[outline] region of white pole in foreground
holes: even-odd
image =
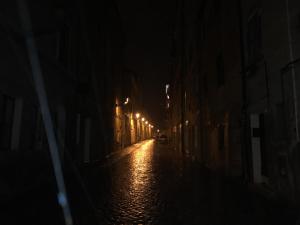
[[[26,43],[29,59],[31,66],[33,79],[41,111],[42,117],[44,123],[48,141],[53,167],[58,189],[58,193],[57,195],[59,204],[61,205],[66,225],[72,225],[73,223],[69,205],[66,194],[66,190],[62,171],[61,164],[58,147],[50,111],[46,92],[40,63],[37,48],[34,39],[30,17],[29,11],[26,4],[25,0],[18,0],[18,5],[21,22],[22,27],[24,31]]]

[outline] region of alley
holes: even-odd
[[[24,0],[9,1],[3,0],[0,9],[0,71],[0,225],[136,225],[300,225],[300,23],[300,0],[275,1],[271,0],[126,0],[85,1],[51,0],[42,1]]]
[[[71,207],[74,224],[83,225],[112,225],[131,224],[154,225],[158,224],[169,225],[191,225],[195,224],[208,225],[223,225],[227,224],[240,225],[295,225],[298,214],[284,205],[265,199],[247,190],[238,179],[230,179],[202,167],[197,162],[193,162],[190,158],[182,157],[179,151],[165,144],[160,144],[153,140],[147,140],[119,151],[100,164],[90,165],[78,170],[67,169],[66,176],[67,189]],[[64,224],[60,208],[55,199],[56,192],[55,183],[50,174],[40,179],[43,181],[20,193],[6,203],[3,197],[0,214],[4,225],[11,225],[23,223],[41,225]]]
[[[103,167],[87,171],[87,181],[90,181],[89,189],[97,211],[98,220],[100,224],[205,224],[213,225],[218,224],[293,224],[293,218],[279,206],[269,206],[262,200],[247,192],[239,182],[230,180],[201,168],[198,164],[182,159],[178,151],[166,145],[157,143],[153,140],[148,140],[122,151],[115,155]]]

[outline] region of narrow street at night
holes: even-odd
[[[1,0],[0,12],[0,225],[275,225],[300,225],[300,0],[74,0]]]
[[[89,183],[89,189],[97,211],[97,216],[101,224],[109,225],[118,224],[165,224],[175,225],[183,224],[192,225],[196,224],[211,225],[231,224],[236,225],[263,225],[292,224],[296,216],[295,212],[283,205],[271,205],[268,200],[256,195],[252,195],[240,181],[226,178],[220,174],[211,172],[195,163],[190,163],[181,157],[181,153],[164,144],[160,144],[151,139],[131,147],[115,155],[99,168],[87,169],[86,173]]]
[[[185,224],[190,225],[221,225],[225,224],[238,225],[268,225],[293,224],[297,216],[296,212],[282,204],[273,205],[266,199],[250,193],[240,181],[226,178],[222,174],[214,173],[196,163],[190,163],[188,158],[184,159],[180,152],[176,151],[168,145],[158,143],[153,140],[148,140],[127,148],[113,155],[103,163],[83,169],[81,175],[85,177],[80,183],[73,173],[67,176],[69,194],[76,224],[125,225],[158,225],[162,224],[169,225]],[[24,223],[29,223],[41,225],[64,224],[59,208],[53,199],[55,198],[55,189],[52,182],[48,181],[22,195],[15,198],[8,207],[1,208],[1,219],[8,225]]]

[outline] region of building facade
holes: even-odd
[[[96,3],[81,1],[70,2],[66,1],[27,1],[29,8],[35,42],[37,46],[54,126],[59,145],[60,155],[64,165],[70,159],[79,165],[94,163],[103,159],[114,150],[114,140],[115,102],[118,96],[118,86],[123,85],[116,82],[122,78],[122,50],[125,43],[121,20],[116,5],[111,1],[103,1]],[[41,177],[51,177],[51,168],[49,160],[48,144],[46,135],[32,77],[32,70],[28,58],[28,50],[25,43],[25,35],[21,28],[17,2],[4,1],[0,11],[1,43],[0,110],[0,130],[1,178],[0,194],[7,197],[15,193],[22,192],[28,186],[41,181]]]
[[[270,190],[276,194],[292,201],[299,198],[299,109],[299,80],[296,76],[299,72],[299,7],[299,2],[292,0],[274,2],[266,0],[230,1],[215,0],[209,1],[179,1],[175,18],[171,52],[172,58],[171,78],[170,83],[171,93],[169,130],[172,134],[172,143],[185,154],[190,156],[210,168],[228,175],[241,176],[250,184],[262,189]]]

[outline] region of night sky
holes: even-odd
[[[170,38],[173,19],[172,13],[174,13],[175,1],[169,0],[159,1],[161,0],[119,0],[117,3],[119,8],[126,37],[126,44],[124,56],[124,62],[129,68],[133,70],[141,77],[142,85],[144,108],[153,120],[154,125],[159,126],[162,124],[164,112],[164,103],[165,99],[164,85],[168,82],[169,72]]]

